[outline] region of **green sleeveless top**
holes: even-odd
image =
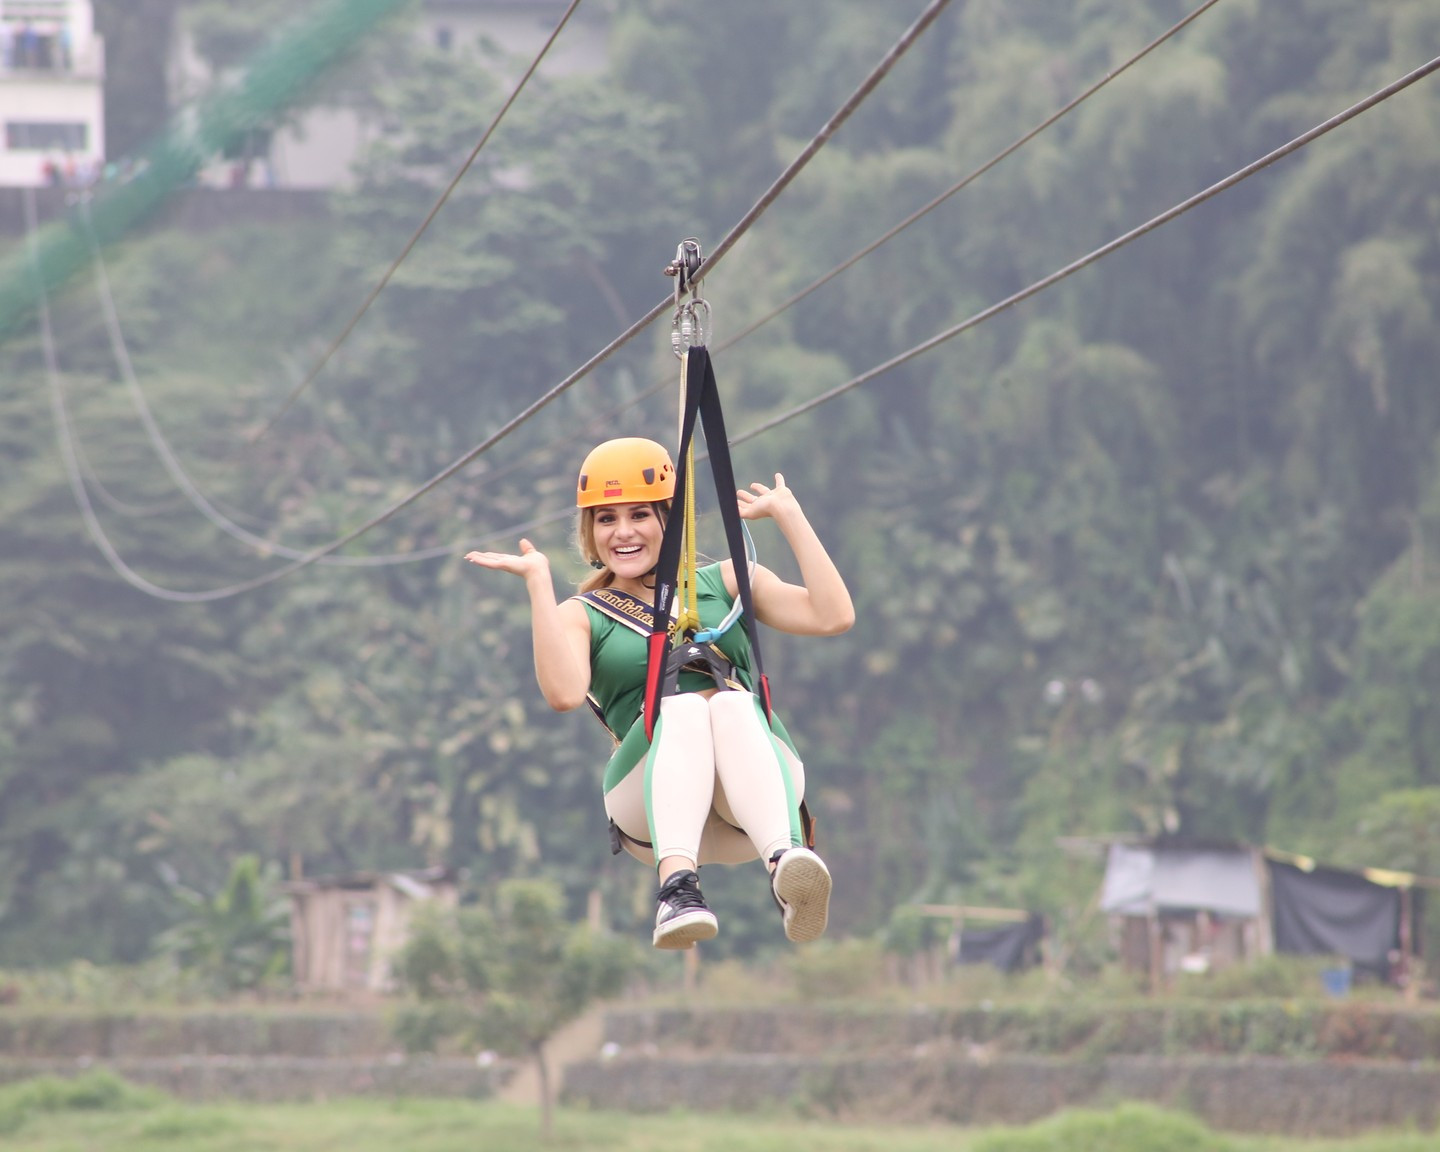
[[[646,638],[583,600],[590,619],[591,694],[599,706],[607,727],[618,737],[625,734],[642,710],[648,650]],[[716,563],[697,570],[697,605],[703,628],[715,627],[722,622],[734,601],[725,588],[720,565]],[[754,682],[748,623],[743,617],[718,640],[717,646],[735,666],[740,682],[753,692]],[[715,686],[712,680],[703,674],[681,670],[678,688],[680,692],[695,691]]]

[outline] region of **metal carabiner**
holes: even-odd
[[[710,307],[707,301],[698,298],[691,302],[685,302],[677,308],[672,324],[671,340],[672,350],[677,357],[682,357],[688,349],[706,344],[708,340]]]

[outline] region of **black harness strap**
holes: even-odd
[[[718,689],[748,691],[734,665],[714,642],[690,642],[676,646],[669,654],[666,674],[673,672],[676,682],[680,670],[694,671],[710,676]],[[609,588],[602,588],[581,594],[579,598],[616,622],[648,638],[651,634],[652,606],[632,594]],[[588,697],[592,710],[598,711],[598,704],[593,697]]]
[[[742,528],[735,494],[737,490],[713,364],[705,346],[690,347],[686,362],[685,396],[676,474],[676,500],[683,502],[688,486],[694,482],[688,464],[697,418],[702,424],[744,620],[756,622]],[[652,738],[661,699],[676,690],[679,669],[706,656],[690,635],[680,638],[673,652],[669,630],[678,585],[683,517],[672,515],[666,523],[657,565],[655,598],[652,610],[644,704],[646,738]],[[771,695],[761,656],[758,626],[749,628],[756,686],[768,723],[771,715]]]

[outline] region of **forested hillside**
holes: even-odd
[[[1098,875],[1061,851],[1061,837],[1166,833],[1267,843],[1336,863],[1440,871],[1440,500],[1440,79],[1432,76],[1245,183],[1008,313],[736,448],[742,477],[786,476],[848,577],[859,613],[852,633],[819,642],[767,636],[778,705],[802,749],[825,854],[836,870],[835,930],[873,933],[902,901],[951,899],[1045,910],[1063,935],[1089,901]],[[525,599],[518,582],[459,561],[479,540],[511,548],[524,525],[564,580],[582,573],[568,539],[575,470],[591,442],[612,434],[674,438],[674,391],[625,405],[676,374],[665,320],[459,474],[340,554],[352,558],[445,547],[443,558],[371,568],[320,564],[246,595],[205,603],[165,603],[123,583],[87,536],[65,473],[37,326],[6,340],[0,413],[0,964],[138,959],[174,915],[173,883],[212,892],[244,852],[306,874],[443,863],[466,868],[476,890],[512,874],[555,876],[580,905],[598,883],[616,920],[649,913],[652,877],[608,853],[598,780],[609,741],[588,716],[549,714],[533,684]],[[390,35],[329,87],[368,109],[379,140],[321,220],[197,230],[155,224],[105,255],[137,379],[185,469],[224,515],[283,547],[303,550],[338,536],[427,480],[575,369],[670,290],[660,271],[686,234],[713,246],[843,101],[924,4],[615,1],[611,18],[572,33],[610,36],[609,71],[531,87],[331,366],[266,436],[250,440],[353,313],[478,138],[516,73],[477,48],[435,53]],[[739,434],[929,338],[1154,216],[1440,54],[1440,8],[1430,0],[1226,0],[1037,139],[837,279],[715,359],[732,432]],[[1190,0],[957,0],[704,285],[723,342],[974,169],[1185,14]],[[95,281],[82,275],[52,305],[65,398],[99,518],[125,560],[152,582],[182,591],[220,588],[282,564],[219,531],[184,500],[152,451],[108,339]],[[712,881],[750,894],[749,915],[727,921],[715,952],[781,941],[759,869]],[[111,117],[139,147],[154,88],[111,81]],[[759,531],[762,560],[779,564],[779,536]],[[102,25],[126,5],[96,0]]]

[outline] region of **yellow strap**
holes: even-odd
[[[695,494],[694,447],[693,438],[686,456],[687,485],[682,497],[682,543],[680,567],[677,579],[680,609],[670,629],[672,637],[678,638],[701,627],[698,609],[698,596],[696,574],[697,556]],[[683,410],[683,392],[689,351],[681,359],[682,405]]]
[[[687,476],[690,481],[683,495],[681,562],[677,580],[680,608],[671,627],[672,636],[679,638],[700,628],[696,571],[697,557],[695,499],[693,478],[694,453],[693,444],[687,453]]]

